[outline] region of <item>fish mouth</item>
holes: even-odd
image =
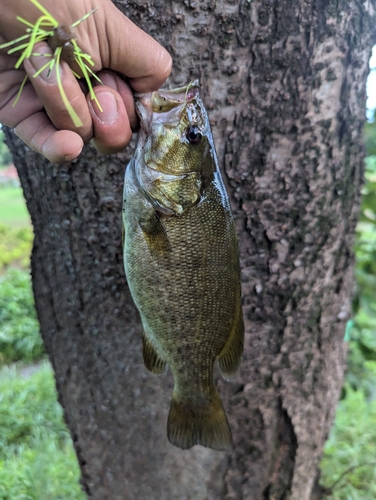
[[[190,102],[199,96],[199,81],[196,79],[185,86],[171,90],[167,89],[162,89],[149,93],[134,93],[135,99],[136,110],[139,117],[140,118],[141,130],[143,129],[148,133],[151,129],[151,122],[164,121],[166,117],[166,113],[173,115],[176,113],[177,109]]]

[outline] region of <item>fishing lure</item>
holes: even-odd
[[[88,87],[91,99],[95,101],[99,109],[103,111],[97,99],[92,86],[91,77],[102,83],[99,77],[89,68],[94,66],[94,62],[89,54],[84,53],[79,46],[74,36],[73,29],[79,24],[93,14],[97,9],[90,11],[70,26],[60,25],[56,19],[36,0],[29,0],[33,5],[38,8],[42,14],[34,24],[19,16],[16,19],[26,26],[26,34],[0,45],[0,49],[11,47],[7,53],[10,55],[22,51],[15,65],[16,69],[20,68],[24,60],[32,56],[39,56],[50,57],[50,60],[37,71],[33,76],[34,79],[43,71],[48,68],[48,77],[55,67],[56,73],[57,83],[63,102],[75,126],[79,127],[83,125],[81,120],[70,103],[65,93],[62,83],[59,68],[61,60],[65,61],[69,63],[76,62],[82,73]],[[35,44],[45,40],[53,51],[52,55],[33,52],[33,48]],[[22,93],[24,87],[28,79],[27,74],[22,82],[13,105],[16,105]],[[71,68],[73,75],[78,79],[82,77]]]

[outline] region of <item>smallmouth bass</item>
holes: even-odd
[[[237,239],[229,202],[219,169],[208,117],[199,93],[198,80],[183,88],[136,95],[136,106],[140,121],[140,130],[135,153],[125,172],[123,217],[124,227],[124,266],[131,294],[140,313],[143,326],[143,357],[146,368],[156,374],[163,373],[168,365],[172,372],[175,383],[167,425],[168,440],[175,446],[186,449],[198,444],[214,449],[228,451],[232,449],[231,432],[222,403],[214,383],[213,368],[217,359],[221,374],[228,379],[238,371],[243,350],[244,329],[241,305],[240,272]]]

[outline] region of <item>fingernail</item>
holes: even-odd
[[[52,55],[52,51],[47,47],[40,47],[29,59],[31,63],[34,68],[36,73],[44,66],[48,63],[52,63],[53,59]],[[51,84],[56,84],[56,74],[57,68],[55,63],[53,70],[50,69],[50,65],[47,66],[36,76],[40,76],[42,79]],[[60,64],[58,70],[61,72]]]
[[[116,78],[110,73],[105,73],[101,75],[102,82],[104,85],[109,87],[117,91],[118,90]]]
[[[109,124],[113,123],[117,119],[118,115],[118,105],[117,100],[114,94],[110,92],[105,91],[96,93],[98,101],[103,111],[99,110],[97,103],[93,100],[91,103],[94,112],[98,118],[102,123]]]

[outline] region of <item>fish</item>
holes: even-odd
[[[229,201],[219,167],[208,116],[200,95],[198,80],[180,88],[135,95],[136,110],[140,120],[140,128],[134,155],[125,171],[123,214],[124,238],[124,266],[130,292],[140,314],[143,327],[142,350],[145,367],[154,374],[163,374],[168,366],[175,380],[167,423],[167,436],[171,444],[184,450],[198,444],[215,450],[230,451],[233,447],[231,431],[223,405],[214,382],[214,366],[217,362],[222,377],[231,380],[238,371],[243,352],[244,330],[241,300],[239,253],[234,221]]]

